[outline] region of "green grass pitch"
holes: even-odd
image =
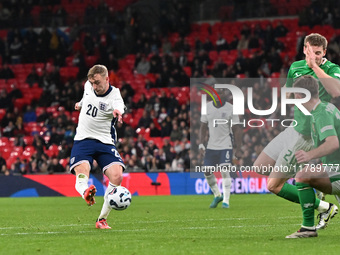
[[[208,209],[213,195],[191,196],[157,196],[133,197],[131,206],[126,211],[112,211],[108,219],[111,230],[100,230],[95,228],[95,221],[100,211],[103,198],[97,196],[97,204],[89,208],[80,197],[0,198],[0,255],[23,254],[134,254],[274,254],[339,254],[340,224],[340,219],[339,215],[333,218],[327,229],[318,231],[320,237],[304,239],[285,239],[286,235],[290,234],[299,228],[301,221],[300,205],[291,203],[273,195],[232,195],[230,209],[221,209],[221,203],[217,209]],[[335,202],[334,196],[327,196],[327,200]]]

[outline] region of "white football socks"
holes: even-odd
[[[84,193],[85,191],[88,187],[88,177],[84,174],[81,173],[77,175],[76,180],[75,188],[80,195],[81,195],[83,199],[84,197]]]
[[[223,203],[227,203],[229,205],[230,194],[231,182],[230,173],[225,171],[221,171],[222,178],[223,190]]]
[[[115,185],[110,182],[105,192],[104,197],[104,201],[100,215],[99,215],[98,219],[103,219],[101,218],[107,219],[107,218],[109,214],[112,209],[110,205],[109,204],[108,198],[108,194],[117,186]]]
[[[326,212],[329,208],[329,203],[322,200],[320,200],[320,203],[317,209],[317,211],[321,213]]]
[[[208,176],[205,175],[205,177],[209,186],[210,186],[211,190],[213,193],[215,197],[217,197],[221,196],[221,194],[218,187],[215,175],[213,174],[212,174]]]

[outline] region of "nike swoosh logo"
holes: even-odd
[[[327,218],[323,220],[326,222],[328,222],[331,217],[332,219],[331,215],[332,216],[334,209],[333,207]]]

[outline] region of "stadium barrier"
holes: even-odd
[[[179,173],[159,172],[157,173],[124,173],[124,177],[122,185],[128,188],[132,195],[146,196],[147,195],[191,195],[212,194],[203,174],[193,177],[188,173]],[[0,186],[1,188],[0,197],[27,197],[50,196],[66,196],[70,197],[79,196],[74,187],[75,183],[75,176],[70,174],[56,174],[52,175],[34,175],[12,176],[0,176]],[[232,181],[231,193],[236,194],[265,193],[269,193],[266,187],[267,181],[267,177],[249,177],[245,178],[235,177]],[[97,189],[97,195],[103,196],[108,180],[100,174],[90,176],[89,183],[95,185]],[[222,178],[217,178],[218,186],[222,192]]]

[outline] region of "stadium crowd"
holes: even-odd
[[[290,63],[300,56],[304,32],[298,33],[297,42],[283,40],[290,32],[283,22],[267,22],[264,27],[259,24],[244,23],[232,40],[226,40],[222,34],[218,34],[215,41],[208,37],[204,40],[194,35],[195,25],[190,24],[189,7],[180,1],[172,1],[173,8],[162,8],[159,25],[160,29],[155,31],[144,31],[138,26],[142,17],[132,10],[125,12],[116,11],[106,5],[105,1],[99,1],[97,5],[89,5],[84,15],[83,23],[70,26],[68,30],[61,28],[69,23],[62,6],[51,10],[52,1],[6,1],[0,4],[0,28],[6,28],[7,33],[5,37],[0,38],[0,53],[2,61],[0,79],[6,80],[7,87],[0,90],[0,108],[4,114],[0,115],[0,140],[13,145],[13,154],[0,150],[0,160],[1,174],[26,174],[66,172],[77,121],[77,113],[74,113],[74,105],[81,99],[87,71],[91,64],[98,63],[105,64],[109,68],[111,84],[120,88],[122,96],[127,107],[125,122],[116,124],[118,138],[117,147],[126,165],[128,171],[189,171],[190,165],[202,161],[199,157],[197,139],[200,121],[199,105],[191,104],[187,93],[181,98],[178,93],[181,89],[188,90],[190,83],[190,77],[203,78],[215,77],[224,78],[239,78],[246,77],[257,78],[253,85],[254,105],[255,109],[268,109],[271,105],[271,79],[285,78]],[[241,165],[251,165],[267,143],[281,131],[282,127],[266,125],[260,128],[244,127],[243,148],[244,157],[235,163]],[[19,88],[13,66],[33,62],[32,68],[23,81],[28,84],[27,89],[42,88],[41,96],[29,104],[18,107],[16,99],[25,97],[25,91]],[[127,26],[132,27],[131,44],[132,65],[118,59],[117,36],[121,35]],[[330,37],[327,58],[334,63],[340,63],[340,34]],[[117,29],[110,31],[103,29],[91,30],[84,26],[91,17],[99,17],[94,24],[114,24]],[[334,25],[338,18],[337,8],[332,8],[328,24],[323,17],[319,23],[313,25]],[[77,67],[77,75],[65,79],[60,70],[66,66]],[[28,14],[36,4],[41,4],[40,18],[35,20]],[[222,54],[236,53],[232,62],[226,62]],[[143,87],[136,87],[133,80],[141,78]],[[323,8],[316,8],[314,3],[310,9],[321,10],[321,17],[327,2]],[[270,118],[283,119],[276,111]],[[282,54],[288,48],[293,48],[293,54]],[[34,63],[45,63],[39,70]],[[93,171],[102,172],[95,163]],[[257,118],[249,113],[244,119]],[[304,17],[300,17],[301,26],[305,25]],[[212,26],[208,26],[208,33],[212,34]],[[124,79],[127,71],[129,79]],[[56,6],[61,1],[54,1]],[[17,22],[12,22],[14,16]],[[28,148],[34,152],[30,154]]]

